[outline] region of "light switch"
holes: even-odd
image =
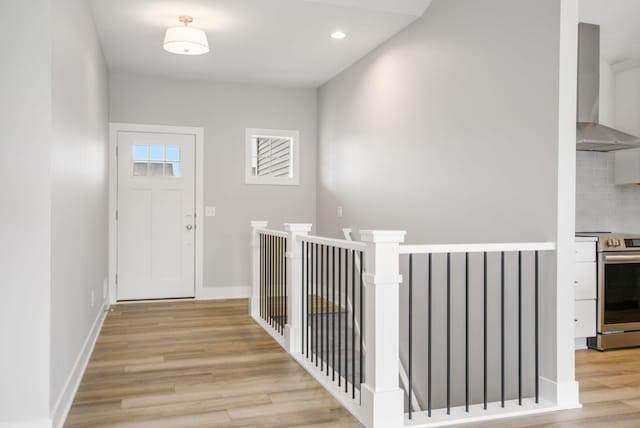
[[[337,209],[337,216],[338,218],[342,218],[343,216],[343,208],[342,206],[338,206]]]
[[[214,206],[207,206],[205,210],[205,216],[210,217],[212,217],[216,215],[216,207]]]

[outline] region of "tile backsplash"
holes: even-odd
[[[623,186],[614,184],[614,152],[589,152],[577,151],[576,179],[576,231],[604,231],[636,233],[640,234],[640,186]]]

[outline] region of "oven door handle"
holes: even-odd
[[[605,255],[604,257],[604,261],[607,262],[636,262],[640,263],[640,255]]]

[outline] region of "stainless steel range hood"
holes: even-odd
[[[603,152],[640,147],[640,139],[636,137],[603,125],[599,124],[600,54],[600,26],[591,24],[579,23],[578,75],[577,134],[577,151],[596,151]]]

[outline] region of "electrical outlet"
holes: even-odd
[[[205,216],[210,217],[212,217],[216,215],[216,207],[214,206],[207,206],[205,210]]]
[[[342,206],[338,206],[337,209],[337,216],[338,218],[342,218],[343,216],[343,208]]]
[[[91,307],[93,307],[95,302],[95,295],[94,290],[91,290]]]

